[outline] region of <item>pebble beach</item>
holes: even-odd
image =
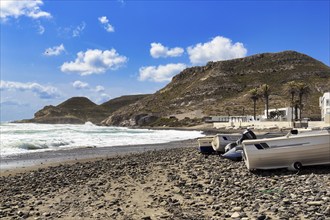
[[[0,219],[153,219],[292,219],[330,219],[330,166],[323,166],[305,167],[299,172],[288,171],[284,169],[250,172],[246,167],[243,161],[235,162],[220,158],[217,154],[206,157],[198,152],[196,139],[180,142],[180,147],[170,147],[171,143],[166,144],[166,149],[145,151],[112,156],[108,156],[104,153],[103,158],[85,160],[67,163],[62,161],[58,164],[47,166],[38,166],[27,170],[2,172],[0,179]]]

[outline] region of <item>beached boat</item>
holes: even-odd
[[[245,140],[242,142],[243,150],[243,156],[246,165],[249,170],[260,169],[266,169],[287,168],[291,170],[299,170],[303,166],[330,164],[330,131],[326,130],[314,131],[298,133],[294,130],[287,135],[280,137],[251,140]]]
[[[248,129],[246,129],[241,135],[241,137],[234,142],[227,144],[224,149],[225,149],[225,153],[220,155],[223,156],[221,157],[235,161],[239,161],[242,159],[242,155],[243,151],[242,142],[245,140],[252,139],[256,139],[257,137],[252,130]],[[268,133],[264,134],[265,135]]]
[[[229,149],[225,151],[227,152],[221,155],[224,158],[229,159],[235,161],[240,161],[242,158],[243,149],[242,145],[237,145],[236,143],[236,146],[233,146]],[[232,145],[234,145],[233,142]],[[227,148],[228,144],[226,147]]]
[[[203,154],[207,155],[211,154],[215,152],[213,148],[211,143],[213,140],[214,136],[204,136],[206,137],[202,137],[197,139],[199,146],[199,152]]]
[[[255,139],[257,138],[255,134],[249,129],[247,129],[241,134],[219,134],[215,135],[212,142],[212,146],[215,151],[222,153],[226,152],[225,147],[229,144],[235,143],[240,144],[243,140],[248,139]]]
[[[214,136],[212,142],[211,140],[211,145],[213,148],[213,150],[218,152],[223,153],[225,152],[225,146],[231,143],[235,142],[242,137],[242,134],[236,133],[238,134],[234,133],[236,134],[218,134]]]

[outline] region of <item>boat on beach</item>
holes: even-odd
[[[211,143],[214,150],[215,151],[222,153],[226,153],[227,151],[231,149],[236,146],[229,147],[234,143],[237,143],[237,146],[241,144],[243,140],[251,139],[277,137],[282,136],[285,134],[281,132],[271,132],[261,133],[257,135],[250,129],[246,129],[243,133],[223,134],[218,134],[213,137],[212,143]]]
[[[304,166],[330,164],[330,130],[311,131],[298,133],[297,130],[293,130],[286,135],[279,137],[250,140],[245,140],[242,142],[243,150],[243,156],[246,165],[249,170],[262,169],[269,169],[286,168],[290,170],[300,170]]]
[[[217,134],[214,136],[208,136],[202,137],[197,139],[199,145],[199,149],[200,153],[205,154],[219,153],[223,153],[226,151],[225,148],[228,145],[236,143],[238,140],[241,144],[242,139],[252,138],[256,138],[253,132],[248,129],[247,130],[243,132],[243,134],[236,133],[232,134]]]
[[[235,145],[237,146],[233,146],[229,148],[226,152],[227,153],[222,154],[221,156],[224,158],[229,159],[234,161],[238,161],[242,160],[242,155],[243,149],[242,145]],[[226,147],[227,149],[227,146]]]
[[[220,155],[222,156],[221,157],[235,161],[240,161],[242,158],[242,151],[243,153],[242,143],[244,140],[253,139],[257,139],[257,137],[253,131],[249,129],[246,129],[236,141],[231,143],[227,144],[224,149],[225,153]]]
[[[214,136],[204,136],[206,137],[202,137],[197,139],[199,147],[198,146],[199,150],[200,153],[205,155],[209,155],[215,152],[212,146],[212,143]]]
[[[214,136],[207,136],[197,139],[199,146],[199,151],[201,154],[208,155],[216,153],[225,158],[233,160],[238,161],[242,159],[242,155],[241,154],[243,150],[241,145],[243,140],[252,139],[256,139],[257,137],[252,130],[247,129],[239,135],[239,133],[227,134],[218,134]],[[265,133],[257,135],[262,138],[267,137],[276,137],[281,136],[284,134],[279,132],[273,133]]]
[[[225,146],[229,144],[235,142],[242,137],[242,134],[236,133],[232,133],[234,134],[218,134],[214,136],[211,142],[211,147],[212,145],[213,150],[218,152],[223,153],[225,152]]]

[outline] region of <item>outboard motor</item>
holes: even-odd
[[[242,136],[237,142],[236,141],[237,145],[243,144],[241,143],[245,140],[253,139],[257,139],[256,134],[255,136],[254,132],[249,129],[246,129],[242,134]]]
[[[231,143],[230,143],[225,146],[225,152],[227,152],[235,147],[236,147],[239,145],[235,142]]]

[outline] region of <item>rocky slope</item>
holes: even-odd
[[[283,92],[285,84],[290,81],[306,82],[312,91],[304,103],[304,108],[303,115],[310,117],[318,117],[320,114],[318,99],[322,93],[330,89],[330,68],[322,63],[306,55],[293,51],[285,51],[278,53],[267,53],[255,55],[243,58],[224,61],[210,62],[205,66],[193,67],[183,70],[180,74],[176,75],[168,85],[154,94],[144,98],[132,104],[119,109],[101,123],[105,125],[149,125],[156,122],[161,118],[176,116],[192,115],[192,117],[200,118],[210,115],[232,115],[253,114],[253,106],[252,102],[247,95],[248,91],[263,84],[270,84],[271,92],[269,107],[274,108],[286,107],[290,105],[290,95]],[[265,103],[260,100],[257,104],[257,114],[262,114]]]
[[[51,105],[47,106],[35,113],[34,118],[20,121],[18,122],[48,123],[55,124],[82,124],[89,121],[95,124],[100,124],[100,122],[106,118],[115,111],[122,107],[133,103],[142,98],[146,97],[148,95],[133,95],[129,96],[124,96],[110,100],[100,105],[94,103],[85,97],[73,97],[56,106]]]

